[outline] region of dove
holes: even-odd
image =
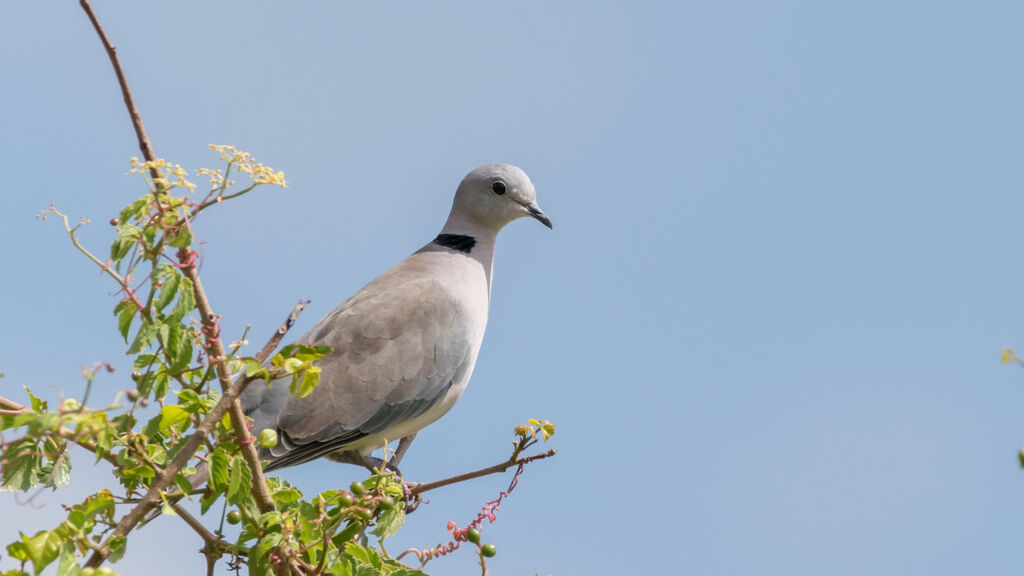
[[[382,463],[370,454],[392,440],[400,442],[388,465],[395,469],[418,431],[444,416],[462,395],[473,373],[484,336],[489,310],[495,242],[503,226],[522,217],[533,218],[550,228],[553,224],[537,203],[534,186],[524,171],[510,164],[488,164],[471,171],[458,186],[449,216],[439,234],[423,247],[364,286],[318,322],[296,343],[328,346],[333,350],[317,363],[321,370],[318,387],[305,398],[290,394],[287,380],[251,382],[240,397],[244,413],[253,420],[256,433],[268,428],[277,432],[278,444],[261,450],[260,457],[267,461],[266,472],[320,458],[362,465],[372,469]]]

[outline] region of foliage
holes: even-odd
[[[402,528],[407,510],[419,503],[400,479],[384,468],[346,490],[332,490],[307,498],[296,488],[276,478],[264,481],[253,444],[269,447],[278,441],[273,431],[262,431],[255,439],[232,407],[247,381],[289,377],[292,393],[308,395],[318,383],[319,369],[314,363],[331,351],[328,347],[288,346],[272,358],[240,356],[246,334],[226,348],[222,343],[219,325],[199,282],[194,221],[204,210],[265,185],[285,187],[284,176],[230,146],[212,146],[225,165],[221,170],[200,169],[210,186],[203,198],[192,198],[195,188],[184,169],[161,160],[143,161],[133,157],[131,172],[145,181],[146,193],[123,208],[111,223],[117,232],[107,257],[101,259],[80,244],[75,233],[87,220],[74,226],[53,205],[40,216],[60,218],[74,246],[115,281],[120,289],[113,314],[129,355],[133,356],[132,387],[117,394],[105,408],[87,407],[94,377],[114,367],[102,363],[84,371],[86,386],[82,399],[66,398],[54,409],[27,388],[28,406],[0,405],[0,431],[19,435],[2,445],[0,480],[4,489],[22,491],[67,485],[71,472],[68,443],[79,444],[110,464],[122,493],[104,489],[67,508],[67,517],[57,528],[26,535],[7,546],[7,555],[22,567],[2,575],[38,574],[56,562],[58,576],[109,574],[104,561],[116,562],[125,552],[129,533],[153,509],[184,519],[206,543],[203,552],[212,563],[225,556],[231,566],[246,566],[254,574],[285,573],[357,575],[382,574],[409,576],[422,573],[387,554],[382,541]],[[524,449],[555,433],[552,423],[534,420],[517,428],[512,458],[501,467],[519,466],[511,486],[464,530],[449,529],[457,543],[467,540],[476,546],[485,575],[485,558],[495,555],[494,545],[479,543],[482,518],[493,520],[497,505],[515,485],[525,460],[517,460]],[[217,508],[218,525],[211,530],[176,503],[184,495],[198,495],[202,514]],[[203,462],[208,468],[208,483],[198,492],[187,479]],[[224,535],[224,523],[241,524],[238,538],[229,542]],[[439,553],[417,551],[421,566]],[[243,174],[247,182],[240,187],[232,178]],[[115,512],[118,506],[130,508],[120,519]]]

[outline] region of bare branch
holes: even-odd
[[[551,449],[546,452],[532,456],[513,460],[508,460],[485,468],[470,472],[431,482],[419,484],[411,487],[409,491],[412,496],[417,496],[425,492],[442,487],[496,473],[500,473],[512,467],[527,464],[534,461],[550,457],[556,455],[556,450]]]
[[[256,360],[262,364],[280,343],[284,336],[294,324],[301,312],[310,302],[309,300],[300,300],[281,326],[259,352],[256,356]]]
[[[145,160],[150,161],[156,160],[152,146],[143,126],[141,118],[135,103],[114,46],[110,41],[87,0],[80,0],[81,7],[86,12],[106,51],[116,74],[125,104],[130,116],[133,127],[137,136],[139,148]],[[154,178],[158,177],[154,169],[150,170]]]

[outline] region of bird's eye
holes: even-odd
[[[500,195],[504,195],[506,192],[506,184],[501,181],[495,181],[492,185],[492,190],[495,194]]]

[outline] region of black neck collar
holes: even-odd
[[[471,252],[476,243],[476,239],[470,235],[452,234],[442,234],[437,235],[433,242],[438,245],[456,250],[467,254]]]

